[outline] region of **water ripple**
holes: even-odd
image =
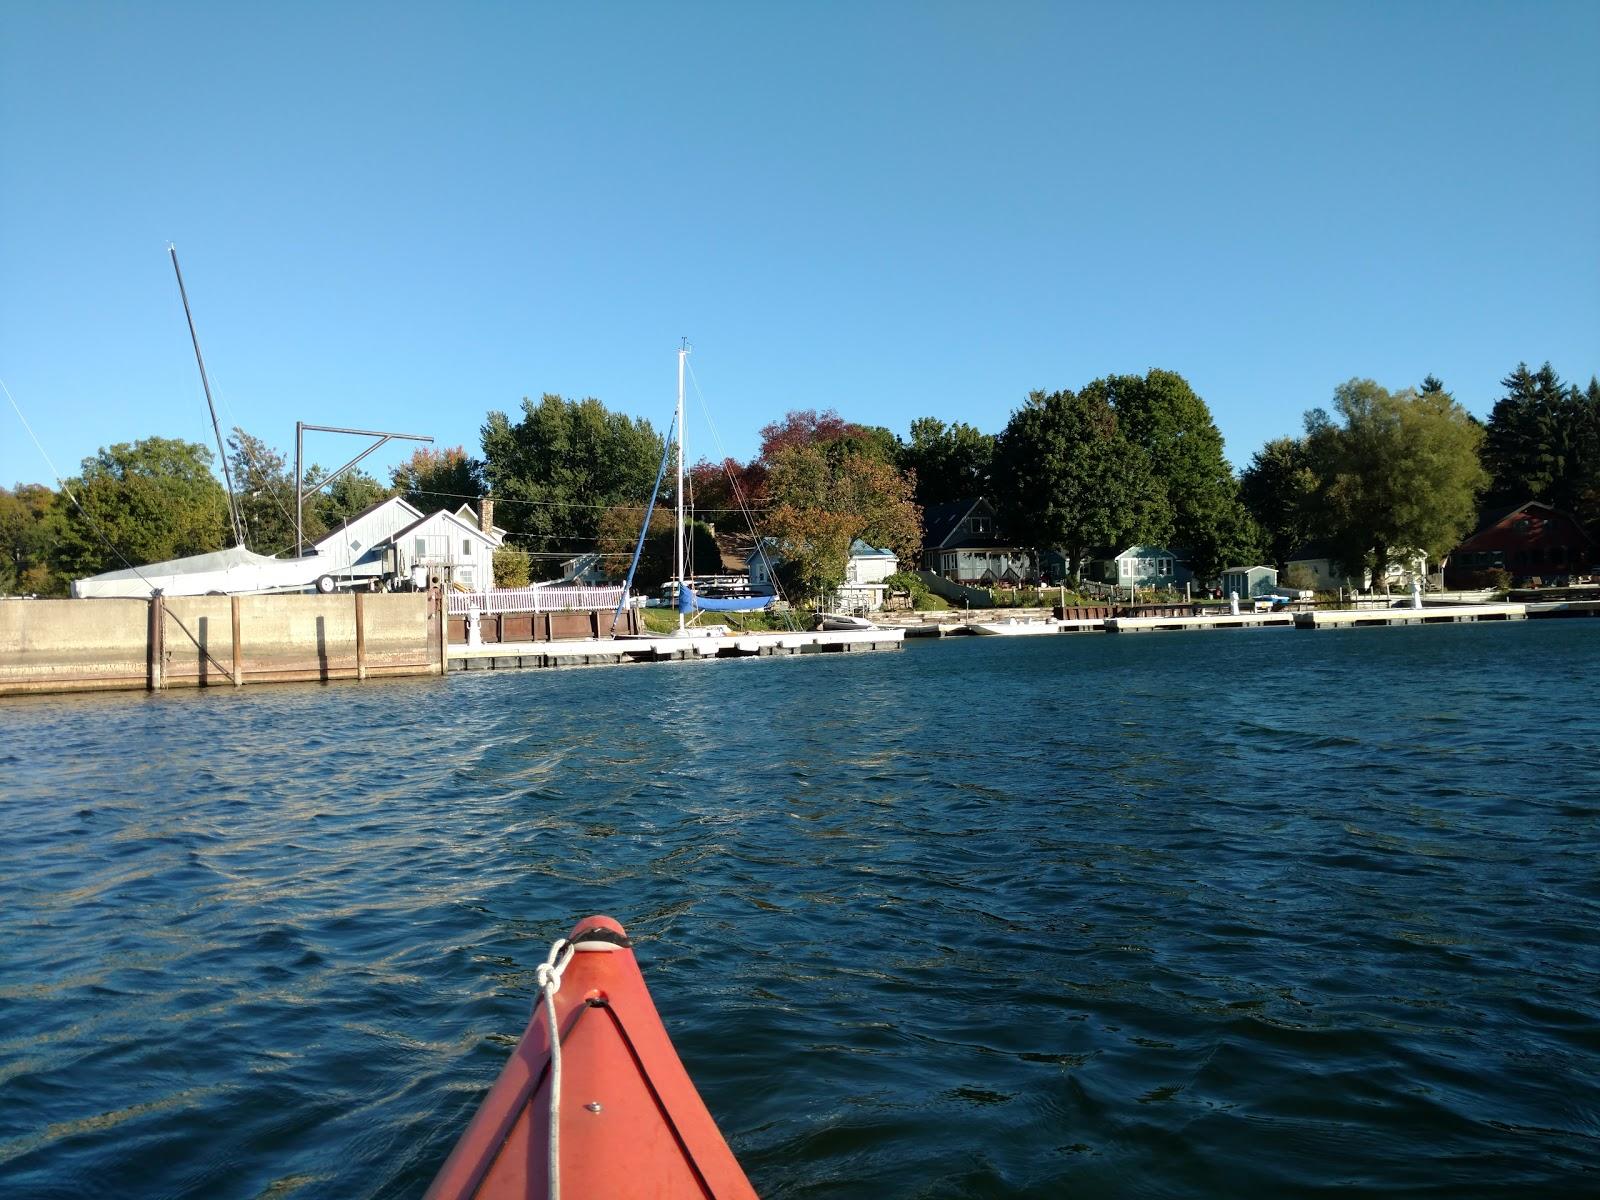
[[[1600,1179],[1599,718],[1586,679],[1600,666],[1600,621],[1515,626],[951,642],[892,655],[476,675],[451,680],[0,703],[5,838],[0,845],[0,1189],[9,1195],[75,1197],[117,1179],[120,1196],[394,1197],[419,1195],[522,1031],[547,943],[584,912],[609,911],[629,924],[679,1050],[764,1196],[907,1196],[1578,1195]]]

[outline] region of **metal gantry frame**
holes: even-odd
[[[434,439],[430,436],[317,425],[296,421],[295,473],[296,493],[295,516],[295,557],[303,556],[303,507],[305,496],[303,466],[303,436],[306,431],[321,432],[376,438],[377,440],[345,464],[317,483],[311,494],[327,487],[389,441],[399,439],[432,443]]]

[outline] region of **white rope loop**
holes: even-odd
[[[559,1148],[559,1127],[561,1072],[561,1049],[554,997],[561,987],[563,974],[576,949],[569,939],[563,938],[553,943],[546,960],[536,968],[535,977],[546,1009],[549,1033],[551,1062],[547,1178],[547,1194],[550,1200],[560,1200]]]

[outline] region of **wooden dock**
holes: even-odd
[[[450,671],[565,667],[632,663],[782,656],[819,653],[861,653],[902,649],[906,631],[902,629],[885,630],[755,633],[720,636],[678,637],[674,636],[498,643],[473,646],[452,644],[447,651]]]

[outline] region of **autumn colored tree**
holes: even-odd
[[[728,456],[720,464],[701,459],[690,470],[689,496],[694,512],[708,521],[721,527],[744,529],[743,510],[745,506],[759,507],[768,469],[759,462],[743,464]]]
[[[770,465],[787,450],[801,446],[822,444],[834,442],[854,433],[859,427],[841,417],[836,410],[830,409],[819,412],[813,409],[788,411],[780,420],[768,424],[760,430],[761,443],[758,459]]]
[[[482,496],[481,464],[471,458],[462,446],[437,449],[425,445],[415,450],[409,458],[392,469],[391,480],[394,491],[425,514],[444,508],[455,509],[465,502],[470,502]]]
[[[510,546],[501,546],[494,551],[492,559],[494,579],[494,586],[498,588],[521,588],[529,585],[531,576],[531,557],[526,551]]]
[[[0,595],[13,594],[58,595],[65,591],[66,582],[51,566],[62,517],[57,508],[58,498],[46,485],[20,483],[13,489],[0,488]]]
[[[768,483],[769,507],[764,531],[779,542],[780,573],[803,594],[816,595],[836,588],[844,580],[850,544],[858,537],[874,547],[891,549],[904,561],[913,561],[922,541],[922,522],[910,477],[871,453],[848,452],[834,460],[826,443],[796,443],[780,451],[772,463]]]

